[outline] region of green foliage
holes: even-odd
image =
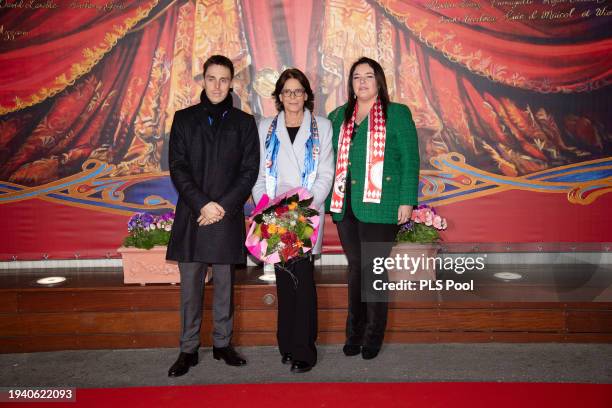
[[[309,238],[311,237],[314,231],[314,230],[312,226],[307,224],[304,224],[303,235],[299,235],[300,237]]]
[[[307,223],[303,223],[299,222],[295,227],[295,232],[298,237],[303,237],[306,235],[305,232],[308,225]]]
[[[285,206],[288,205],[293,202],[299,202],[299,196],[298,194],[294,194],[294,195],[285,198],[280,201],[275,207]]]
[[[157,245],[164,246],[168,245],[170,237],[170,232],[160,229],[156,229],[154,230],[142,230],[134,231],[125,238],[123,244],[126,247],[134,247],[142,249],[150,249]]]
[[[267,256],[275,252],[275,247],[279,244],[280,240],[280,235],[276,234],[268,238],[267,241],[268,247],[267,245],[266,256]]]
[[[314,197],[312,197],[307,199],[306,199],[299,202],[299,206],[305,208],[309,207],[312,203],[314,199]]]
[[[319,212],[315,209],[309,208],[303,209],[305,210],[300,211],[303,216],[307,218],[313,217],[314,216],[319,215]]]
[[[412,228],[408,229],[400,229],[397,235],[396,240],[398,242],[425,243],[431,243],[438,242],[440,238],[439,232],[434,228],[421,223],[413,223]]]

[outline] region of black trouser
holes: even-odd
[[[277,291],[278,314],[277,337],[280,354],[291,353],[293,360],[303,361],[313,365],[317,362],[317,352],[315,344],[317,336],[317,296],[314,278],[314,262],[310,256],[290,264],[288,268],[297,280],[297,288],[291,275],[286,271],[279,268],[275,268]]]
[[[348,313],[346,327],[346,345],[363,345],[373,348],[381,348],[387,323],[388,301],[366,302],[362,300],[362,287],[365,291],[374,279],[373,268],[373,257],[388,257],[398,230],[398,226],[394,224],[364,223],[358,220],[355,216],[350,205],[350,195],[345,200],[346,209],[343,220],[337,223],[340,240],[349,265],[348,288]],[[369,242],[376,243],[389,243],[389,245],[377,246],[375,251],[368,250],[367,259],[362,259],[362,244]]]

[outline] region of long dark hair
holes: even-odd
[[[272,94],[275,99],[275,103],[276,107],[279,112],[284,110],[284,107],[280,99],[281,94],[286,81],[292,78],[298,81],[304,89],[307,96],[304,107],[312,112],[314,108],[314,94],[312,90],[308,79],[303,72],[296,68],[290,68],[283,71],[275,85],[275,89]]]
[[[390,101],[384,70],[380,64],[374,60],[366,57],[362,57],[354,62],[350,69],[348,80],[348,104],[345,112],[344,123],[347,124],[350,122],[356,103],[356,95],[353,88],[353,75],[355,70],[358,65],[365,64],[369,65],[373,69],[378,89],[378,96],[381,102],[384,117],[386,118],[388,105]]]

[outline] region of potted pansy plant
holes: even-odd
[[[174,219],[174,211],[162,214],[138,213],[133,215],[127,222],[128,234],[125,238],[122,247],[117,250],[122,255],[124,275],[124,283],[137,283],[141,284],[152,283],[176,283],[180,281],[180,277],[176,263],[165,260],[167,245],[170,238],[170,233]]]
[[[138,213],[133,215],[128,222],[128,234],[123,243],[125,247],[132,247],[149,250],[157,245],[162,246],[167,246],[170,237],[170,233],[174,219],[174,212],[172,211],[159,215],[147,213]]]
[[[409,265],[410,269],[399,270],[395,269],[389,271],[389,281],[412,280],[436,280],[435,259],[440,247],[439,243],[441,239],[440,232],[447,228],[447,220],[436,212],[434,208],[424,204],[414,208],[410,220],[401,226],[396,238],[396,243],[390,256],[394,258],[398,255],[408,261],[403,265]]]

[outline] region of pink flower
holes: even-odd
[[[433,219],[433,225],[436,229],[440,230],[442,226],[442,217],[441,217],[438,215],[436,215]]]
[[[425,215],[425,223],[427,226],[431,226],[433,223],[433,216],[431,212],[432,211],[427,211]]]
[[[417,223],[423,223],[425,220],[425,215],[423,209],[418,209],[415,211],[413,211],[413,215],[412,219]]]

